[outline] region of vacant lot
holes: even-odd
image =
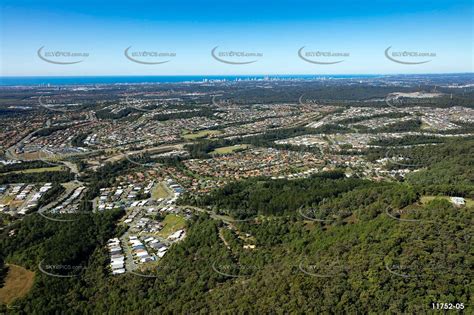
[[[34,280],[35,273],[24,268],[20,266],[14,265],[8,265],[8,271],[7,275],[5,279],[4,286],[0,288],[0,303],[5,304],[11,304],[14,300],[22,297],[26,295],[32,287]]]
[[[154,199],[166,198],[171,196],[170,190],[166,188],[163,183],[160,183],[156,184],[152,191],[151,196]]]
[[[250,146],[246,144],[240,144],[238,145],[223,147],[218,148],[211,152],[209,153],[212,154],[217,154],[215,155],[223,154],[227,154],[231,153],[235,151],[247,149]]]
[[[164,226],[162,230],[157,234],[160,236],[166,238],[173,233],[179,230],[184,228],[186,224],[184,218],[180,216],[173,214],[168,214],[165,218],[163,222]]]

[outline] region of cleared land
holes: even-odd
[[[157,183],[152,191],[151,196],[151,197],[156,200],[157,199],[170,197],[171,195],[170,191],[167,189],[163,183]]]
[[[425,204],[435,199],[443,199],[447,200],[451,202],[450,198],[452,197],[448,196],[422,196],[421,199],[420,199],[423,204]],[[468,198],[464,198],[466,203],[466,206],[469,207],[473,207],[474,205],[474,199]]]
[[[250,146],[246,144],[238,144],[240,145],[236,145],[230,146],[217,148],[211,152],[209,153],[212,154],[217,154],[215,155],[224,154],[228,154],[239,150],[243,150],[248,148]]]
[[[20,173],[24,174],[35,173],[49,172],[60,171],[67,169],[66,168],[62,166],[55,166],[51,167],[37,168],[32,169],[28,169],[16,171],[14,171],[6,173],[4,174]]]
[[[162,230],[157,234],[160,236],[166,238],[173,233],[181,229],[184,229],[186,223],[184,218],[180,216],[173,214],[168,214],[165,218],[163,222],[164,226]]]
[[[32,287],[34,280],[35,273],[24,268],[20,266],[9,264],[8,267],[8,272],[5,279],[4,286],[0,288],[0,303],[5,304],[10,304],[16,299],[20,298],[26,295]]]
[[[1,198],[0,199],[0,203],[7,205],[8,205],[11,207],[16,208],[20,206],[24,203],[24,200],[15,200],[13,196],[8,195]]]
[[[432,129],[430,125],[424,122],[423,121],[420,127],[420,129],[427,130]]]
[[[193,132],[189,132],[187,131],[182,134],[183,138],[187,140],[193,140],[207,137],[211,135],[217,135],[221,133],[221,131],[217,130],[200,130],[202,131]]]
[[[14,200],[14,197],[10,195],[8,195],[4,196],[4,197],[0,199],[1,202],[5,204],[8,204]]]

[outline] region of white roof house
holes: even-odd
[[[114,258],[111,260],[111,264],[115,264],[122,263],[123,265],[124,261],[124,257],[123,256],[118,258]]]
[[[111,263],[110,265],[113,270],[115,269],[119,269],[124,267],[124,262],[113,262],[115,263]]]
[[[143,244],[141,241],[137,240],[133,241],[130,242],[132,247],[140,245],[144,245]]]
[[[451,197],[451,202],[455,204],[456,205],[460,206],[461,205],[465,205],[465,199],[461,197]]]
[[[149,255],[147,251],[139,251],[141,252],[137,252],[136,255],[137,256],[141,258],[146,257],[150,256]]]
[[[125,269],[123,268],[119,268],[121,269],[116,269],[112,271],[113,276],[114,275],[119,274],[121,274],[125,273]]]
[[[158,257],[162,258],[166,253],[166,251],[161,251],[163,252],[159,252],[158,255],[157,253]]]
[[[185,230],[179,230],[169,236],[168,239],[176,239],[180,237],[184,231]]]

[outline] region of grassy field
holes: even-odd
[[[429,130],[433,128],[428,124],[424,122],[423,121],[420,127],[420,129],[425,130]]]
[[[241,150],[246,149],[250,146],[246,144],[241,144],[237,145],[231,146],[217,148],[211,152],[209,153],[213,155],[228,154],[238,150]]]
[[[171,196],[171,194],[167,188],[165,187],[163,183],[160,183],[156,184],[151,193],[151,197],[156,200],[162,198],[166,198]]]
[[[219,131],[220,130],[201,130],[197,132],[191,132],[185,131],[182,135],[183,138],[187,140],[193,140],[207,137],[211,135],[217,135],[223,132]]]
[[[2,198],[0,198],[0,203],[7,205],[12,209],[13,208],[17,208],[23,204],[24,202],[24,200],[15,200],[13,196],[9,195],[7,195]]]
[[[37,160],[41,158],[44,158],[44,154],[42,155],[38,151],[34,152],[18,154],[18,157],[25,160]]]
[[[5,204],[9,204],[12,201],[14,200],[13,196],[9,195],[5,195],[4,197],[0,199],[0,203],[1,202]]]
[[[61,171],[66,169],[66,168],[62,166],[51,166],[53,167],[36,168],[32,169],[28,169],[16,171],[14,171],[6,173],[4,174],[19,173],[23,174],[36,173],[48,172]]]
[[[331,136],[331,140],[334,140],[330,142],[333,143],[335,142],[333,141],[340,142],[346,139],[346,137],[342,135],[338,134],[334,135]]]
[[[9,305],[8,304],[12,303],[15,299],[20,298],[26,295],[32,287],[34,280],[35,273],[24,268],[16,265],[8,265],[8,271],[7,275],[5,279],[4,286],[0,288],[0,303]]]
[[[435,199],[445,199],[449,201],[450,201],[450,197],[448,196],[423,196],[421,197],[421,201],[424,205],[425,204]],[[474,206],[474,199],[468,198],[464,198],[466,203],[466,207],[470,207]]]
[[[166,238],[170,235],[178,230],[182,229],[186,226],[185,220],[183,217],[173,214],[168,214],[165,218],[163,222],[164,226],[162,230],[157,234],[160,236]]]

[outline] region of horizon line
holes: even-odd
[[[171,74],[167,75],[133,74],[115,74],[85,75],[5,75],[7,76],[0,75],[0,78],[39,78],[37,77],[46,78],[58,78],[91,77],[184,77],[188,76],[211,77],[223,77],[230,76],[237,77],[260,76],[329,76],[368,75],[379,75],[383,76],[398,75],[429,75],[452,74],[474,74],[474,71],[466,71],[464,72],[446,72],[424,73],[423,72],[417,73],[336,73],[314,74]]]

